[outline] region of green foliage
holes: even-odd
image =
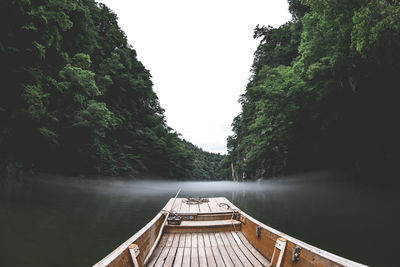
[[[224,161],[226,157],[223,155],[215,153],[211,153],[204,151],[200,148],[184,140],[185,149],[191,152],[194,158],[194,168],[192,174],[192,179],[211,180],[225,180],[231,178],[230,173],[226,171],[226,164],[230,164],[226,161]]]
[[[197,172],[196,157],[201,157],[204,152],[194,153],[165,122],[164,113],[152,88],[151,76],[148,70],[137,59],[135,50],[127,43],[126,36],[118,26],[116,16],[103,4],[99,4],[92,0],[78,1],[71,0],[23,1],[4,0],[0,4],[0,30],[2,34],[0,41],[0,69],[3,85],[0,91],[0,168],[7,170],[18,166],[34,171],[46,171],[79,174],[132,174],[143,172],[172,177],[191,177]],[[206,178],[204,172],[202,176],[195,174],[197,178]],[[205,159],[203,170],[208,171]]]
[[[326,167],[347,167],[366,172],[377,170],[388,161],[399,157],[400,144],[396,135],[400,134],[394,122],[398,120],[399,109],[395,100],[400,96],[398,90],[400,66],[400,3],[396,1],[370,1],[366,0],[354,1],[323,1],[315,0],[295,1],[289,0],[289,7],[294,19],[278,28],[256,26],[254,37],[262,39],[256,51],[252,70],[253,74],[245,93],[241,98],[242,112],[232,123],[234,135],[228,138],[228,159],[234,164],[236,177],[240,179],[248,179],[271,176],[291,172]]]

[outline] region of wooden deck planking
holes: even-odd
[[[191,248],[192,244],[190,243],[192,242],[191,233],[185,233],[185,248]]]
[[[160,240],[160,241],[157,247],[154,251],[148,263],[147,262],[147,266],[154,266],[155,263],[159,257],[162,251],[162,250],[165,246],[167,239],[169,235],[168,234],[164,234]]]
[[[208,203],[211,210],[211,212],[220,212],[222,211],[221,206],[220,208],[217,202],[216,202],[214,198],[210,198]]]
[[[170,249],[165,261],[164,266],[169,267],[171,267],[174,261],[175,257],[178,247],[180,239],[180,234],[174,234],[173,237],[173,241]]]
[[[225,266],[225,264],[223,260],[222,256],[217,244],[214,233],[204,233],[204,236],[209,238],[208,239],[210,240],[210,244],[212,249],[212,252],[214,256],[214,258],[218,267],[223,266]]]
[[[211,212],[210,208],[208,204],[208,202],[204,202],[204,203],[199,204],[199,210],[200,212],[209,213]]]
[[[191,266],[196,267],[200,266],[199,265],[198,248],[197,235],[199,234],[195,233],[192,233],[191,236]]]
[[[222,257],[225,264],[227,266],[232,267],[230,266],[235,266],[232,260],[229,255],[228,251],[227,251],[221,238],[220,233],[214,233],[214,236],[216,240],[216,242]]]
[[[235,242],[242,252],[246,257],[252,264],[255,267],[260,267],[264,266],[251,252],[244,244],[240,239],[239,237],[236,238],[239,238],[239,244],[237,241],[233,236],[238,234],[236,232],[232,232],[229,234],[230,233],[226,233],[228,238],[231,242],[231,243]],[[264,261],[264,264],[268,263],[268,261]]]
[[[176,235],[172,234],[169,234],[167,238],[167,239],[166,243],[161,252],[157,260],[154,265],[154,267],[161,267],[163,266],[165,262],[172,245],[173,241],[173,240]]]
[[[184,233],[180,234],[180,238],[179,240],[178,247],[184,248],[185,246],[185,241],[186,235],[187,234]]]
[[[173,197],[169,200],[163,209],[165,211],[174,211],[178,213],[219,213],[230,212],[234,209],[237,209],[230,201],[223,197],[216,198],[208,198],[209,202],[205,202],[200,204],[190,205],[187,204],[187,198],[177,198],[173,204],[174,200]],[[226,205],[219,206],[222,202],[232,207],[229,210]]]
[[[199,265],[201,267],[207,267],[207,261],[205,249],[203,234],[202,233],[198,233],[197,235],[198,241],[198,247]]]
[[[182,199],[182,204],[179,212],[182,213],[188,213],[190,212],[190,208],[188,204],[183,200]]]
[[[243,244],[254,256],[261,264],[265,266],[269,266],[270,263],[269,262],[261,253],[252,246],[243,234],[242,232],[237,232],[237,233],[239,237],[243,243]]]
[[[188,266],[190,266],[191,260],[191,248],[189,247],[185,247],[184,250],[184,252],[182,264],[183,267]]]
[[[204,248],[205,252],[206,260],[207,258],[208,267],[215,267],[217,266],[212,249],[211,248],[211,243],[209,238],[209,234],[207,233],[202,233],[203,239]]]
[[[228,219],[230,220],[222,220],[202,221],[182,221],[180,225],[178,226],[170,226],[171,228],[176,227],[211,227],[226,226],[226,225],[230,226],[233,224],[237,226],[240,226],[241,223],[238,221]]]
[[[222,212],[223,211],[232,212],[232,211],[237,208],[231,204],[226,198],[222,197],[216,197],[218,198],[213,198],[220,208]],[[229,205],[229,209],[228,207]]]
[[[233,237],[231,232],[225,232],[227,233],[223,233],[226,237],[230,245],[241,262],[243,266],[249,266],[249,267],[253,266],[252,262],[248,258],[243,252],[238,245],[236,241]],[[256,261],[257,263],[257,260]]]
[[[236,253],[231,246],[224,232],[220,232],[222,233],[219,233],[226,249],[235,267],[236,266],[244,266],[243,264]]]
[[[182,265],[184,251],[184,247],[178,247],[177,250],[174,263],[173,267],[181,267]]]
[[[172,210],[170,211],[178,213],[180,211],[182,203],[182,199],[181,198],[177,198],[175,202],[172,207]]]
[[[198,267],[212,267],[253,266],[258,267],[269,266],[269,262],[251,245],[241,232],[212,232],[208,233],[169,233],[164,234],[150,261],[147,266],[162,267],[183,267],[187,266]],[[233,236],[237,234],[237,238]]]
[[[193,204],[195,205],[188,205],[189,207],[189,212],[192,213],[196,213],[200,212],[199,207],[199,205],[197,204]]]

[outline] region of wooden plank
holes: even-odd
[[[192,241],[191,237],[191,233],[185,233],[185,248],[191,248],[191,239]]]
[[[212,212],[211,211],[209,207],[208,202],[204,202],[204,203],[199,204],[199,208],[200,212],[208,213]]]
[[[170,211],[170,210],[172,206],[172,204],[174,200],[174,198],[173,198],[169,199],[169,200],[162,210],[166,211]]]
[[[210,241],[209,234],[207,233],[203,233],[204,246],[207,247],[211,247],[211,243]]]
[[[184,248],[185,246],[185,240],[186,234],[180,234],[180,238],[179,240],[178,247],[180,247]]]
[[[190,266],[191,248],[191,234],[189,233],[185,233],[180,235],[185,237],[184,250],[182,262],[182,267],[189,266]]]
[[[217,267],[217,265],[217,264],[214,257],[213,252],[211,248],[212,247],[205,247],[204,250],[205,248],[205,253],[208,265],[208,267]],[[218,265],[219,266],[225,266],[223,265]],[[217,247],[216,249],[218,249]],[[222,261],[222,258],[221,259]],[[222,262],[223,264],[223,261]]]
[[[237,225],[234,229],[233,224],[227,224],[225,225],[220,226],[204,227],[196,227],[198,226],[190,227],[181,227],[173,225],[167,225],[164,229],[166,233],[174,233],[178,232],[183,233],[189,233],[210,232],[218,232],[235,231],[236,227],[236,231],[240,231],[241,229],[241,225]]]
[[[133,243],[137,245],[140,249],[140,253],[142,258],[146,257],[155,241],[161,226],[165,218],[163,214],[159,213],[148,223],[141,229],[136,233],[119,246],[97,263],[93,267],[100,267],[107,266],[111,267],[116,266],[123,266],[129,264],[131,261],[131,257],[128,248]]]
[[[198,233],[197,235],[198,239],[198,247],[199,265],[201,267],[207,267],[207,260],[205,251],[205,247],[204,242],[203,235],[202,233]]]
[[[180,213],[188,213],[190,212],[190,208],[188,204],[187,204],[185,200],[182,200],[181,208],[180,209]]]
[[[234,224],[235,226],[237,225],[241,225],[240,221],[232,220],[216,220],[212,221],[182,221],[180,225],[176,226],[172,225],[168,225],[169,228],[178,227],[209,227],[230,225]]]
[[[182,202],[182,200],[180,197],[178,200],[178,197],[173,205],[171,212],[176,212],[177,214],[180,210]]]
[[[189,205],[189,212],[192,213],[196,213],[200,212],[199,207],[199,205],[197,204],[193,204],[195,205]]]
[[[232,212],[232,211],[237,208],[230,203],[226,198],[218,197],[219,198],[214,198],[214,199],[222,211]]]
[[[182,247],[178,247],[177,250],[175,258],[174,265],[172,266],[177,267],[181,267],[182,265],[184,250],[184,248]]]
[[[232,231],[230,236],[229,233],[226,233],[229,240],[230,240],[231,244],[234,242],[236,243],[246,257],[253,265],[253,266],[258,267],[267,266],[265,265],[269,262],[267,260],[263,261],[264,265],[262,264],[261,263],[251,252],[240,239],[240,237],[238,237],[238,233]],[[236,235],[239,240],[236,240],[235,236],[233,235]]]
[[[212,210],[209,204],[209,202],[206,203],[208,207],[210,210],[211,213],[212,211]]]
[[[191,254],[191,248],[189,247],[185,247],[184,250],[182,265],[183,267],[190,266]]]
[[[192,233],[191,253],[191,266],[194,267],[198,267],[199,265],[198,247],[197,241],[197,233]]]
[[[232,208],[230,209],[241,210],[226,198],[224,197],[218,197],[216,198],[215,198],[218,203],[222,203],[222,202],[227,204]]]
[[[154,263],[154,267],[162,267],[164,264],[166,260],[172,245],[173,241],[175,235],[173,234],[166,234],[168,235],[166,243],[161,252],[155,264]]]
[[[212,252],[214,256],[214,258],[218,267],[223,266],[225,266],[221,253],[217,245],[217,244],[214,233],[206,233],[204,234],[203,234],[206,240],[206,237],[208,237],[210,241],[210,244],[212,248]],[[207,242],[204,243],[207,244]]]
[[[220,233],[216,233],[214,234],[216,241],[217,245],[221,254],[223,260],[226,266],[235,266],[229,255],[227,250],[226,249],[222,240],[221,237]]]
[[[222,210],[219,206],[217,202],[216,202],[214,198],[209,198],[209,202],[208,203],[211,210],[211,212],[218,212],[222,211]]]
[[[180,234],[174,234],[173,237],[173,242],[171,246],[170,250],[164,264],[164,266],[171,267],[174,261],[177,250],[179,244]]]
[[[239,259],[242,263],[243,266],[253,266],[252,262],[247,257],[240,248],[232,235],[232,232],[225,232],[227,233],[223,233],[226,237],[232,248]],[[259,265],[257,266],[261,266],[257,260],[254,256],[253,256],[255,263],[258,263]],[[241,244],[243,243],[241,242],[240,242]],[[235,233],[234,231],[233,233]],[[249,254],[251,254],[250,252]]]
[[[243,243],[243,244],[254,256],[262,265],[269,266],[269,261],[256,249],[252,246],[243,234],[242,232],[237,232],[237,234]]]
[[[219,233],[227,251],[231,259],[234,264],[234,266],[250,266],[248,265],[244,265],[245,263],[244,261],[243,264],[234,250],[231,246],[228,239],[227,238],[224,232],[220,232],[222,233]],[[251,264],[250,265],[251,267]]]
[[[199,234],[195,233],[192,233],[191,236],[192,236],[191,245],[192,247],[196,247],[197,249],[198,245],[198,240],[197,235]]]
[[[164,248],[169,234],[164,234],[161,238],[159,243],[158,245],[152,254],[147,264],[147,266],[154,266],[154,265],[158,259],[161,253],[163,248]],[[140,250],[140,247],[139,248]]]

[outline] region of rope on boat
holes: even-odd
[[[236,212],[240,213],[238,212],[240,211],[236,209],[232,209],[229,204],[222,202],[217,205],[221,206],[219,207],[226,206],[228,210],[231,209],[232,211],[231,222],[235,232],[236,234],[237,232],[236,228],[233,222],[233,219]]]
[[[158,244],[163,232],[163,230],[165,226],[170,213],[171,213],[173,207],[177,197],[179,194],[181,190],[182,189],[179,189],[175,196],[172,204],[170,209],[166,215],[166,216],[162,225],[161,226],[158,236],[146,257],[143,263],[143,264],[145,267],[147,263],[153,253],[155,249]]]
[[[194,198],[188,197],[182,201],[189,205],[200,205],[200,204],[209,202],[209,200],[210,199],[201,197],[197,198]]]

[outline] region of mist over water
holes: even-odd
[[[204,182],[157,180],[129,180],[121,178],[112,179],[108,178],[84,179],[46,176],[25,178],[21,180],[0,184],[0,252],[4,266],[90,266],[105,256],[140,229],[160,211],[169,199],[175,195],[178,189],[182,189],[179,197],[226,197],[241,209],[258,220],[281,231],[305,242],[341,256],[373,266],[397,266],[397,261],[395,240],[400,236],[399,223],[400,198],[397,187],[391,185],[378,187],[372,183],[361,183],[342,173],[328,172],[302,174],[264,181],[239,183],[223,181],[219,182]]]

